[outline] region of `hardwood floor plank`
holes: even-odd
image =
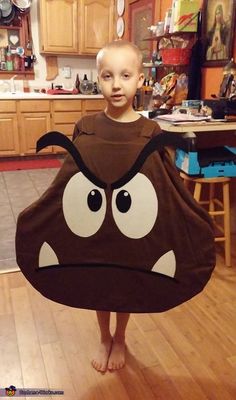
[[[6,274],[0,274],[0,317],[1,315],[5,316],[11,314],[12,314],[12,307],[10,295],[9,278],[10,277]]]
[[[17,387],[23,387],[23,378],[21,368],[21,360],[18,347],[14,316],[9,314],[4,315],[0,315],[0,387],[3,388],[10,386],[11,384]]]
[[[154,395],[155,400],[182,400],[181,396],[178,392],[170,378],[162,366],[160,364],[155,366],[142,369],[142,374],[144,375],[145,379],[147,382],[148,386],[150,386]]]
[[[11,288],[11,295],[13,307],[16,329],[17,340],[21,362],[21,367],[22,369],[24,388],[48,388],[48,382],[43,361],[36,328],[26,287]]]
[[[78,397],[76,393],[76,389],[75,385],[72,380],[66,364],[64,352],[63,351],[60,342],[50,343],[41,345],[42,354],[43,358],[46,368],[46,372],[48,380],[48,388],[55,390],[64,390],[63,400],[76,400]]]
[[[31,306],[35,323],[40,344],[45,344],[54,342],[58,341],[58,335],[56,327],[51,310],[49,306],[50,301],[44,297],[38,292],[29,284],[27,284],[27,289],[29,294]]]

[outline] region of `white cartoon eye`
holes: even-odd
[[[120,231],[126,236],[130,238],[137,239],[144,237],[150,232],[154,225],[157,217],[158,209],[158,199],[154,188],[150,180],[144,175],[139,173],[124,186],[114,190],[112,197],[112,210],[115,221]]]
[[[64,190],[62,201],[63,211],[66,222],[72,232],[81,237],[87,237],[91,236],[97,232],[101,226],[104,220],[106,212],[106,199],[104,190],[98,187],[87,179],[80,171],[70,179]]]

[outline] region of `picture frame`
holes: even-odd
[[[202,25],[202,36],[204,45],[203,66],[206,67],[217,67],[226,65],[229,62],[233,55],[234,33],[235,28],[236,6],[236,0],[204,0],[203,4]]]
[[[138,46],[142,54],[144,62],[150,61],[151,56],[152,52],[152,43],[144,40],[149,34],[148,27],[154,24],[155,6],[155,0],[129,0],[129,28],[130,26],[129,33],[129,40]]]

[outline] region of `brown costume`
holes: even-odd
[[[179,147],[185,141],[176,135],[159,133],[157,124],[142,117],[137,121],[129,123],[121,123],[108,119],[102,112],[93,116],[84,117],[75,128],[74,136],[80,133],[73,144],[62,134],[53,132],[41,138],[38,143],[38,151],[47,145],[56,144],[65,147],[70,153],[48,190],[34,203],[20,214],[17,225],[16,242],[17,261],[22,271],[31,284],[45,296],[55,301],[75,307],[120,312],[162,312],[186,301],[201,291],[209,280],[215,264],[215,250],[210,217],[195,201],[183,185],[176,169],[164,147],[173,144]]]

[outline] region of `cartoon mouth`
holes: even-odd
[[[152,272],[168,276],[169,277],[173,278],[175,277],[176,267],[176,260],[175,255],[173,250],[170,250],[161,256],[152,267],[151,272]],[[39,268],[42,268],[47,267],[51,265],[59,265],[59,261],[57,256],[56,254],[50,245],[46,242],[44,242],[40,249],[39,256]]]

